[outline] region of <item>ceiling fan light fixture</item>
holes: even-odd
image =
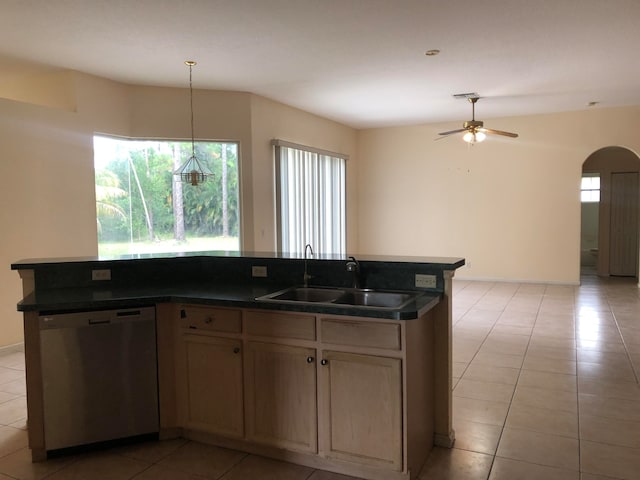
[[[503,131],[484,127],[484,122],[475,119],[475,105],[480,97],[474,93],[467,93],[465,94],[457,94],[453,97],[460,98],[465,98],[472,104],[472,119],[463,123],[463,128],[461,128],[439,133],[440,137],[435,139],[445,138],[452,135],[464,132],[463,135],[463,140],[468,143],[472,144],[481,142],[486,139],[486,134],[499,135],[517,139],[518,134],[511,132]]]
[[[484,141],[486,138],[486,134],[482,132],[478,131],[467,131],[463,136],[463,140],[468,143],[478,143]]]

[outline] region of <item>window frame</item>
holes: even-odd
[[[580,199],[581,203],[599,203],[601,200],[601,177],[600,173],[592,172],[583,172],[581,176],[580,195]],[[584,188],[586,183],[594,183],[593,180],[597,179],[597,189],[593,185],[585,186],[588,188]],[[597,199],[592,198],[597,191]],[[586,180],[591,180],[590,182],[586,182]]]
[[[133,255],[161,253],[180,253],[189,251],[212,252],[222,251],[227,252],[242,252],[243,248],[244,225],[243,218],[242,177],[242,152],[240,140],[200,139],[195,140],[196,149],[199,144],[215,144],[231,146],[235,149],[236,175],[237,186],[235,191],[236,197],[237,235],[230,235],[229,238],[237,238],[237,249],[231,249],[229,245],[210,246],[205,249],[183,248],[170,249],[162,252],[150,251],[130,251],[123,255]],[[187,144],[191,149],[191,141],[186,139],[158,137],[133,137],[101,132],[93,132],[92,143],[94,151],[93,159],[94,169],[94,182],[96,178],[98,161],[95,149],[96,138],[125,142],[145,142],[170,144],[174,143]],[[97,245],[100,257],[112,259],[113,255],[100,253],[100,239],[98,234]],[[182,184],[182,190],[189,187],[187,183],[177,181]],[[181,159],[181,165],[186,161],[186,157]],[[172,168],[171,173],[175,173],[175,168]],[[168,192],[173,195],[173,188]],[[216,235],[208,238],[218,238]]]

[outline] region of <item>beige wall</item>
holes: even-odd
[[[22,338],[22,316],[16,312],[15,305],[22,295],[18,273],[10,270],[11,263],[24,258],[31,258],[97,255],[97,242],[92,138],[94,133],[153,138],[190,138],[188,89],[133,87],[75,72],[55,74],[55,82],[47,82],[52,73],[28,80],[35,90],[29,91],[19,82],[0,84],[0,223],[3,227],[0,244],[0,346],[20,342]],[[356,134],[354,130],[331,121],[246,93],[194,90],[196,138],[240,141],[241,169],[242,246],[246,250],[271,251],[275,249],[273,198],[273,161],[270,140],[275,137],[351,155],[348,170],[349,214],[355,218],[356,164]],[[349,245],[355,245],[356,232],[352,227],[349,232]]]
[[[591,153],[605,146],[618,145],[639,153],[640,139],[636,132],[640,119],[640,107],[589,110],[548,115],[494,119],[486,122],[487,126],[520,133],[519,139],[492,138],[471,148],[457,137],[434,141],[438,132],[455,128],[458,124],[427,125],[359,131],[358,138],[360,164],[358,188],[359,214],[359,249],[362,253],[383,254],[463,256],[469,264],[455,274],[459,278],[518,280],[570,283],[579,283],[580,233],[580,204],[579,193],[582,164]]]
[[[70,72],[59,76],[48,88],[35,91],[30,97],[22,91],[18,92],[27,103],[5,99],[17,96],[5,83],[0,93],[0,121],[0,223],[2,230],[0,237],[0,346],[22,341],[22,316],[16,312],[16,303],[22,296],[19,274],[10,270],[10,263],[26,258],[77,256],[92,256],[97,254],[97,240],[92,140],[93,130],[113,130],[117,133],[127,132],[129,115],[126,106],[126,88],[110,82]],[[43,80],[50,79],[52,75],[46,74]],[[63,95],[64,102],[59,102],[59,95]],[[32,79],[33,84],[40,84],[36,79]]]
[[[358,188],[358,158],[356,144],[356,131],[344,126],[267,99],[263,97],[252,96],[252,116],[254,184],[253,189],[256,200],[254,204],[255,246],[256,251],[272,251],[276,249],[274,179],[274,164],[272,139],[278,139],[349,155],[347,163],[347,251],[356,253],[358,242],[357,214],[358,210],[357,194]]]
[[[594,151],[614,144],[640,153],[640,139],[635,132],[640,122],[640,107],[601,109],[551,115],[492,119],[487,125],[521,133],[517,140],[495,138],[471,148],[455,137],[434,142],[438,132],[459,126],[454,123],[356,131],[342,125],[251,94],[196,90],[196,136],[200,138],[241,141],[243,245],[246,250],[270,251],[275,248],[272,139],[277,138],[350,155],[347,173],[348,253],[464,256],[471,264],[458,272],[457,277],[577,283],[579,276],[580,225],[579,181],[584,160]],[[74,72],[56,76],[50,92],[10,92],[10,86],[0,84],[0,226],[0,346],[22,341],[21,317],[14,309],[21,294],[18,274],[9,270],[9,264],[22,258],[97,255],[92,137],[94,132],[128,136],[189,138],[187,89],[132,87]]]
[[[251,188],[253,173],[252,136],[251,127],[251,94],[239,92],[230,92],[199,90],[194,90],[194,134],[196,139],[231,141],[240,142],[240,161],[241,189],[240,194],[241,216],[241,240],[242,248],[250,251],[254,250],[253,192]],[[182,139],[191,138],[189,102],[189,93],[187,89],[148,87],[130,87],[131,136],[141,138],[159,138]]]

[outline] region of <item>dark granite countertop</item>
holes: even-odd
[[[73,311],[139,307],[154,305],[160,303],[186,303],[228,307],[291,311],[337,315],[346,315],[399,320],[408,320],[415,319],[438,304],[441,298],[440,294],[427,292],[419,293],[415,300],[398,309],[361,306],[337,305],[325,303],[311,304],[307,303],[265,302],[256,298],[289,286],[259,286],[240,284],[155,285],[140,287],[94,288],[68,288],[40,290],[25,297],[18,305],[18,310],[23,312],[34,311],[50,313],[57,313]]]
[[[203,252],[182,252],[139,254],[131,254],[109,257],[66,257],[21,259],[11,264],[12,270],[30,269],[48,265],[56,265],[86,263],[107,265],[111,263],[125,262],[130,263],[150,261],[169,261],[173,259],[203,259],[230,258],[262,260],[282,260],[301,259],[304,255],[278,252],[262,252],[207,251]],[[359,261],[391,263],[436,264],[447,270],[454,270],[464,265],[465,259],[458,257],[408,256],[386,255],[366,255],[356,255]],[[314,254],[309,260],[329,260],[340,261],[349,259],[349,255]]]
[[[324,303],[308,303],[261,301],[258,297],[300,284],[307,269],[312,278],[311,285],[344,288],[355,284],[355,277],[346,267],[347,255],[316,255],[305,261],[301,255],[269,252],[186,252],[109,258],[89,257],[30,259],[17,261],[10,266],[14,270],[33,270],[32,293],[28,293],[18,305],[18,311],[56,312],[120,308],[154,305],[160,303],[192,303],[232,307],[360,316],[403,320],[416,319],[439,302],[444,292],[445,271],[454,271],[466,263],[463,258],[358,255],[358,283],[370,289],[386,291],[411,291],[416,299],[397,309]],[[418,275],[431,279],[434,283],[426,287],[417,285]],[[109,274],[104,281],[92,278],[96,269]],[[259,267],[263,274],[254,274],[254,267]]]

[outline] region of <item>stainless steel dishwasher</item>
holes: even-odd
[[[159,430],[155,307],[140,308],[41,315],[39,319],[43,380],[44,422],[45,445],[47,452],[126,438],[154,436]]]

